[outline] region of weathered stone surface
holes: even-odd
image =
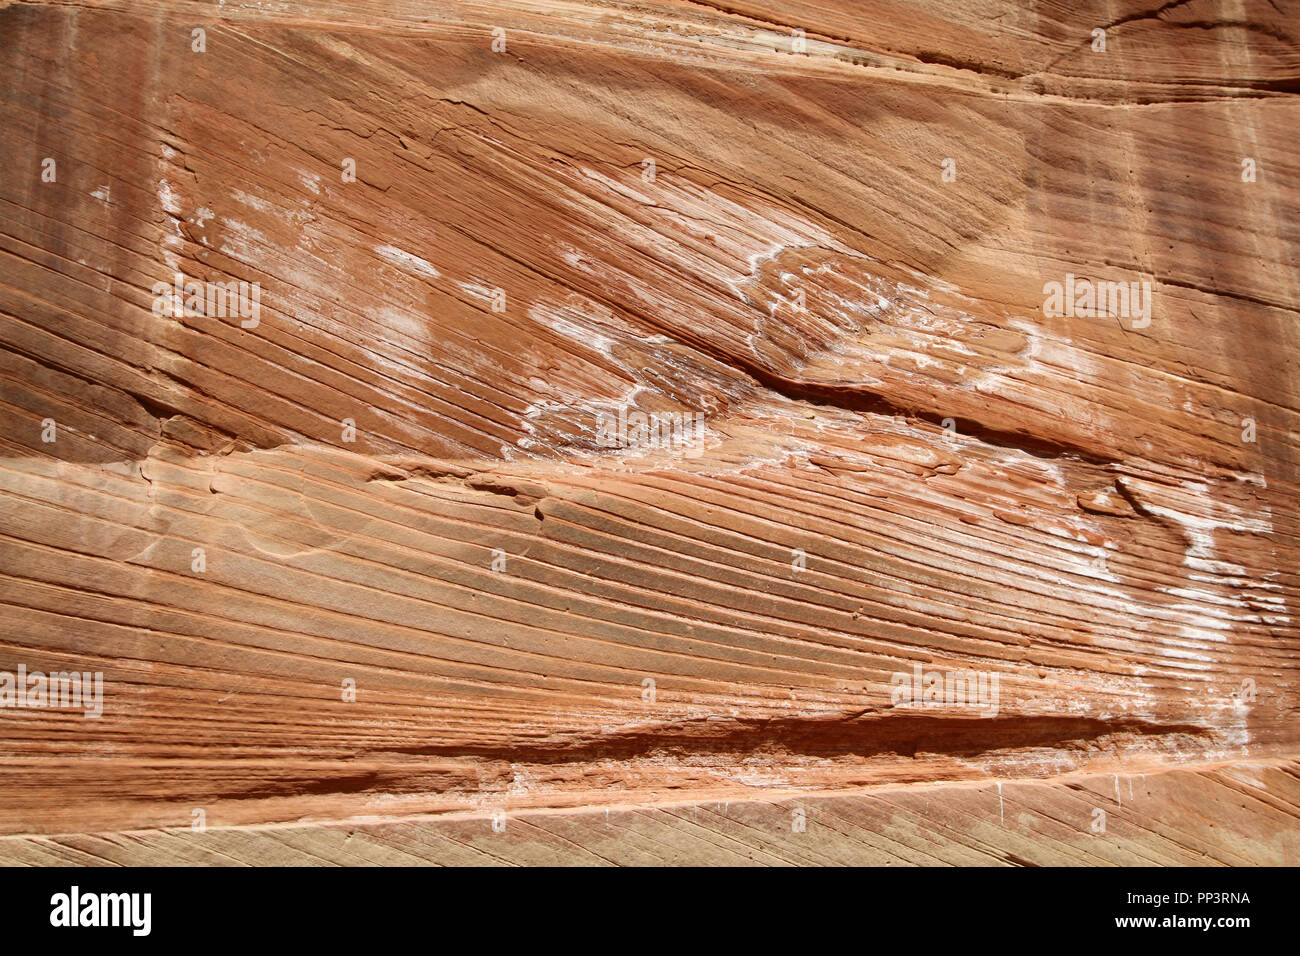
[[[103,717],[43,707],[0,707],[0,853],[9,862],[384,861],[486,862],[455,844],[458,826],[511,862],[728,862],[686,838],[685,807],[738,806],[783,834],[734,836],[767,862],[1295,863],[1298,339],[1297,42],[1286,3],[922,4],[305,3],[20,3],[0,6],[4,86],[0,194],[0,443],[0,670],[103,672]],[[259,284],[256,311],[177,315],[167,297],[175,278]],[[918,671],[983,678],[985,704],[909,707],[897,690]],[[1091,315],[1051,297],[1084,282],[1138,284],[1120,314]],[[1124,807],[1124,833],[1090,828],[1112,780],[1148,780],[1157,796]],[[1042,851],[988,797],[1002,789],[1056,829]],[[687,431],[681,444],[611,447],[637,415]],[[803,796],[850,821],[840,837],[787,819]],[[536,845],[486,825],[496,810],[560,828]],[[369,848],[329,849],[363,819]],[[1227,826],[1226,793],[1252,807]],[[198,809],[215,836],[184,833]],[[599,829],[606,808],[639,821]]]
[[[1067,777],[1053,782],[1017,780],[958,786],[885,787],[846,793],[774,794],[742,800],[517,812],[496,819],[474,812],[330,823],[299,823],[211,828],[199,834],[189,828],[106,833],[0,837],[0,863],[7,865],[416,865],[800,865],[1117,866],[1294,865],[1300,848],[1292,819],[1298,791],[1295,762],[1176,769],[1154,774]],[[1101,820],[1105,833],[1092,832]]]

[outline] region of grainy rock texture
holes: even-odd
[[[0,672],[0,860],[11,862],[527,862],[1297,863],[1299,473],[1300,5],[1278,2],[729,2],[86,2],[0,3],[3,130],[0,139]],[[19,671],[103,673],[100,718],[23,693]]]

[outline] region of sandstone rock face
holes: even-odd
[[[19,862],[528,862],[1297,863],[1300,340],[1297,21],[1288,3],[732,2],[118,2],[0,4],[4,85],[0,237],[0,443],[0,859]]]

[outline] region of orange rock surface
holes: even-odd
[[[0,193],[0,673],[102,673],[102,715],[39,703],[0,676],[0,860],[11,862],[731,862],[733,843],[758,862],[1297,863],[1298,454],[1300,23],[1284,2],[1010,3],[450,1],[0,3],[4,87]]]

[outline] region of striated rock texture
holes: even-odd
[[[86,2],[0,3],[3,129],[0,138],[0,603],[0,861],[222,863],[1296,863],[1300,372],[1299,5],[1288,2],[729,2]],[[103,674],[98,702],[51,699],[37,674]]]

